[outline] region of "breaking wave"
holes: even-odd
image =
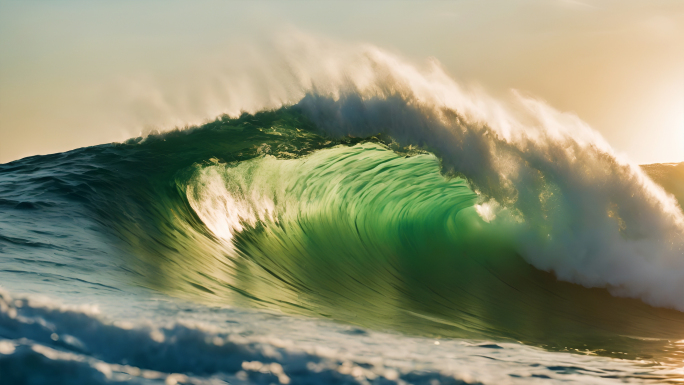
[[[254,113],[223,117],[201,126],[0,165],[0,208],[9,215],[0,224],[0,251],[14,255],[48,255],[68,263],[52,265],[49,279],[66,279],[113,292],[127,285],[143,286],[202,303],[248,305],[331,319],[380,330],[396,330],[415,335],[520,341],[554,350],[584,349],[602,355],[640,359],[671,359],[681,353],[672,342],[681,339],[684,305],[684,216],[676,198],[651,180],[642,169],[616,156],[600,136],[573,115],[560,113],[538,101],[518,94],[506,105],[479,93],[462,89],[435,64],[421,71],[377,49],[366,47],[354,56],[354,65],[324,59],[318,73],[302,72],[302,64],[288,63],[300,94],[282,91],[295,101]],[[226,345],[224,341],[214,349],[236,349],[243,352],[227,372],[236,373],[245,357],[266,366],[267,359],[250,345]],[[22,357],[53,352],[16,342],[1,342],[0,349],[18,351]],[[86,376],[103,376],[99,361],[69,356]],[[664,186],[672,174],[666,164],[646,169]],[[286,359],[265,371],[280,379]],[[138,333],[98,324],[97,328],[112,328],[124,340]],[[201,353],[196,365],[219,365],[208,354]],[[163,372],[168,369],[151,361],[137,366]],[[98,270],[80,266],[84,253]],[[46,331],[32,340],[48,342]],[[200,332],[176,329],[180,336]],[[43,233],[33,231],[38,217]],[[39,310],[16,307],[15,313]],[[164,344],[169,333],[156,334]],[[69,348],[78,354],[79,342]],[[98,354],[117,354],[115,348]]]

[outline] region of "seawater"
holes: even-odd
[[[682,226],[679,204],[650,178],[680,197],[681,177],[678,165],[651,165],[642,170],[621,162],[600,146],[556,136],[506,138],[486,124],[474,124],[454,110],[426,109],[405,97],[364,98],[353,93],[339,99],[310,94],[295,105],[234,118],[224,117],[202,126],[44,156],[31,157],[0,165],[0,352],[0,383],[103,384],[114,383],[269,384],[370,383],[374,384],[677,383],[684,375],[681,369],[684,316],[681,312]]]

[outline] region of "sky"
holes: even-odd
[[[292,29],[311,36],[353,44],[372,44],[417,64],[436,59],[451,76],[462,84],[480,87],[495,97],[507,95],[513,89],[543,100],[559,110],[574,113],[604,136],[617,152],[640,164],[684,161],[684,0],[611,0],[589,1],[557,0],[352,1],[226,1],[200,0],[191,2],[168,0],[14,1],[0,0],[0,162],[126,139],[150,130],[185,124],[191,114],[177,112],[181,107],[149,112],[154,100],[183,100],[183,106],[209,102],[198,94],[220,84],[211,85],[209,73],[225,74],[238,73],[251,64],[244,57],[270,39],[286,38]],[[192,111],[221,112],[220,102],[215,108],[196,108]]]

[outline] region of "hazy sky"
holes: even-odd
[[[420,64],[430,57],[437,58],[454,78],[465,84],[479,84],[496,97],[514,88],[542,99],[562,111],[572,111],[604,135],[614,148],[640,163],[684,161],[684,0],[644,0],[584,1],[562,0],[472,0],[404,2],[400,1],[275,1],[267,2],[209,1],[0,1],[0,163],[26,156],[69,150],[77,147],[127,139],[150,127],[169,125],[164,121],[155,122],[136,101],[135,90],[149,90],[154,83],[152,98],[182,98],[183,90],[195,89],[184,97],[189,100],[198,90],[192,83],[213,69],[229,70],[247,48],[293,28],[308,34],[350,43],[370,43]],[[203,103],[201,98],[187,103]]]

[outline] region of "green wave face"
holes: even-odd
[[[258,306],[301,315],[329,318],[369,328],[436,337],[455,337],[520,341],[552,349],[595,353],[624,358],[681,359],[676,342],[684,337],[684,317],[677,311],[653,308],[637,300],[613,297],[604,289],[591,289],[557,280],[553,274],[534,269],[517,253],[516,241],[529,228],[512,213],[498,212],[497,219],[486,223],[478,213],[480,198],[463,178],[443,174],[439,158],[429,152],[397,145],[388,137],[332,138],[324,136],[295,109],[283,109],[235,119],[222,119],[195,130],[170,133],[120,145],[89,149],[103,163],[109,164],[121,178],[109,179],[98,195],[89,199],[98,218],[124,253],[131,279],[137,284],[212,305]]]
[[[558,282],[550,275],[528,266],[514,251],[513,240],[522,225],[514,221],[485,223],[474,209],[478,197],[461,178],[448,178],[441,174],[438,159],[430,153],[404,157],[379,144],[365,143],[322,150],[303,158],[284,160],[266,156],[235,164],[198,165],[187,185],[187,195],[191,206],[206,225],[220,240],[234,245],[230,252],[234,273],[224,285],[237,289],[255,302],[304,314],[328,317],[365,326],[436,336],[514,339],[560,349],[604,350],[610,354],[645,354],[629,348],[635,344],[628,337],[646,335],[658,338],[677,329],[677,322],[659,320],[630,326],[634,319],[644,321],[648,306],[636,301],[610,297],[607,293]],[[210,290],[217,293],[223,292],[217,280]]]
[[[447,179],[440,175],[438,161],[433,155],[425,154],[404,158],[380,145],[367,143],[322,150],[302,159],[279,160],[271,156],[255,159],[235,165],[215,165],[198,168],[188,185],[189,202],[210,230],[225,241],[234,241],[236,261],[248,261],[249,272],[239,273],[240,286],[254,298],[275,303],[282,303],[314,313],[336,312],[356,317],[357,313],[376,312],[377,319],[394,314],[398,308],[390,302],[401,297],[395,277],[429,277],[437,272],[434,267],[455,258],[454,252],[467,250],[482,223],[472,207],[477,197],[460,178]]]

